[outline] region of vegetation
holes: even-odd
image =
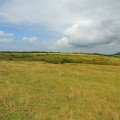
[[[120,52],[117,53],[113,55],[120,55]]]
[[[55,53],[0,53],[0,120],[119,120],[120,118],[120,72],[120,58],[109,56],[98,55],[80,54]],[[63,64],[52,64],[54,63],[65,63]]]
[[[113,54],[113,56],[118,57],[120,58],[120,52],[119,52],[115,54]]]
[[[85,54],[69,53],[48,53],[42,52],[44,53],[40,52],[42,53],[36,52],[1,52],[0,55],[0,60],[5,60],[10,61],[8,60],[15,61],[40,61],[50,63],[58,64],[62,63],[60,64],[67,63],[81,63],[94,64],[111,65],[120,65],[120,58],[118,57],[116,57],[112,55],[104,55],[92,54],[94,55],[89,54]]]

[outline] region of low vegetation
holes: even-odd
[[[109,56],[98,55],[82,54],[53,53],[0,53],[0,120],[119,120],[120,118],[120,58]],[[52,64],[54,63],[60,63],[58,64]],[[59,64],[63,62],[65,64]]]
[[[1,52],[0,55],[0,60],[15,61],[40,61],[44,62],[57,64],[70,63],[80,63],[93,64],[110,65],[120,65],[120,58],[112,55],[107,55],[91,54],[93,55],[89,54],[85,54],[71,53],[42,53],[36,52],[34,53],[30,52],[32,53],[23,52],[25,53],[20,52],[16,53],[17,52]]]

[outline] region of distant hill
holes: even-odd
[[[117,53],[113,55],[120,55],[120,52]]]

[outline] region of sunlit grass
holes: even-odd
[[[3,120],[119,120],[120,110],[120,66],[104,65],[80,64],[54,64],[38,62],[6,61],[1,61],[0,64],[0,119]]]

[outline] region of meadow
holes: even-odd
[[[86,54],[59,53],[18,53],[6,52],[8,53],[1,52],[0,55],[0,120],[119,120],[120,118],[120,60],[119,56],[96,55]]]

